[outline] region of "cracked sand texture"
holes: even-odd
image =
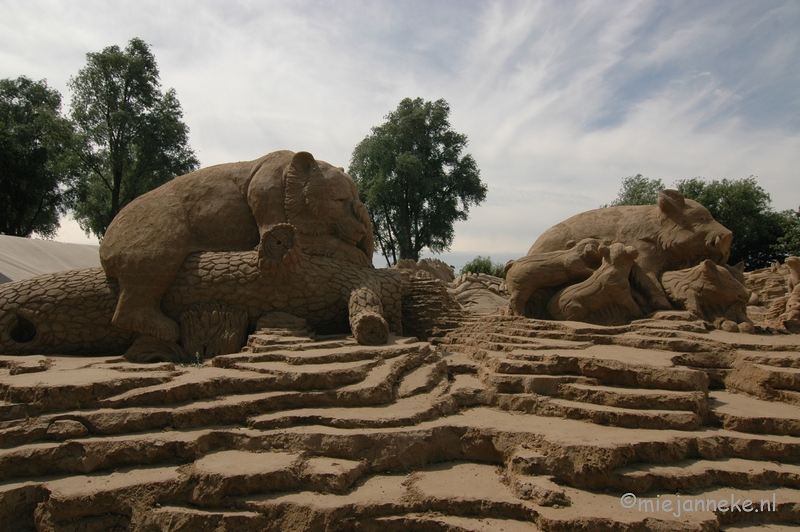
[[[800,338],[796,335],[747,335],[707,330],[701,322],[642,320],[615,327],[499,316],[462,317],[460,326],[427,342],[392,336],[385,346],[364,346],[345,336],[312,338],[301,328],[275,321],[251,336],[241,353],[218,356],[199,365],[133,364],[118,357],[0,356],[0,519],[4,530],[269,531],[418,530],[422,531],[701,530],[789,530],[800,525]],[[642,498],[745,498],[777,501],[773,512],[647,512],[622,508],[619,498],[627,492]]]

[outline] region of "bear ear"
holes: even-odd
[[[635,260],[639,255],[639,250],[636,248],[632,246],[627,246],[626,248],[625,246],[625,251],[629,258],[633,260]]]
[[[295,154],[292,159],[291,165],[297,172],[300,176],[308,176],[312,171],[316,169],[317,164],[312,154],[302,151]]]
[[[680,192],[673,190],[667,190],[659,191],[658,198],[658,208],[667,215],[679,213],[685,208],[685,198]]]

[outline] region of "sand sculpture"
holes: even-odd
[[[613,327],[503,315],[475,315],[464,311],[439,279],[406,270],[378,270],[335,257],[307,253],[293,224],[280,222],[264,231],[257,250],[189,253],[161,301],[166,317],[180,323],[182,348],[218,355],[189,364],[132,364],[118,357],[136,337],[136,352],[145,359],[166,342],[113,326],[118,284],[100,269],[73,271],[0,286],[0,522],[4,531],[212,531],[475,531],[654,530],[787,529],[800,523],[800,415],[799,337],[790,334],[732,335],[697,322],[658,318],[676,311]],[[589,316],[615,314],[616,297],[633,298],[628,273],[638,259],[634,245],[601,241],[602,266],[572,286],[538,288],[534,296],[556,289],[575,293]],[[736,278],[713,258],[662,273],[660,281],[672,304],[715,316],[717,290]],[[745,276],[750,287],[762,283],[765,304],[788,303],[789,266],[780,266],[766,276]],[[386,331],[399,332],[401,298],[404,333],[420,329],[431,342],[391,335],[383,345],[366,345],[361,334],[383,340]],[[308,325],[327,330],[354,330],[356,338],[311,336]],[[740,310],[741,298],[736,290],[721,290],[731,305]],[[619,295],[607,300],[590,296],[593,290],[619,290]],[[59,345],[94,358],[54,355]],[[21,346],[32,356],[6,356],[8,346]],[[242,328],[256,329],[240,350]]]
[[[272,312],[285,312],[305,319],[320,333],[346,332],[351,329],[357,341],[363,344],[384,344],[390,332],[401,333],[401,277],[399,272],[359,266],[349,263],[343,268],[339,259],[304,254],[297,243],[292,244],[293,227],[287,224],[279,224],[266,232],[259,251],[240,252],[194,253],[186,259],[163,299],[161,307],[171,320],[179,321],[182,314],[200,305],[214,303],[232,311],[240,309],[247,313],[246,324],[251,332],[260,316]],[[115,326],[112,320],[118,292],[115,281],[107,279],[101,268],[95,268],[40,276],[0,286],[0,352],[4,354],[57,353],[89,354],[122,352],[131,347],[135,334]],[[166,358],[171,351],[168,342],[159,341]],[[183,344],[190,343],[191,339],[183,338]]]
[[[793,256],[789,256],[785,261],[786,266],[789,268],[790,274],[788,281],[788,288],[790,293],[793,292],[794,288],[800,285],[800,258]]]
[[[531,252],[526,256],[515,261],[510,261],[505,265],[506,281],[510,297],[509,307],[512,314],[526,317],[526,306],[538,289],[549,287],[556,287],[572,281],[588,279],[599,265],[602,259],[599,240],[592,238],[582,240],[569,249],[546,252]]]
[[[373,241],[371,225],[365,206],[360,202],[354,182],[342,169],[314,159],[308,152],[277,151],[253,161],[212,166],[177,178],[133,201],[118,214],[109,226],[100,249],[101,263],[107,275],[119,281],[120,295],[112,323],[121,329],[152,336],[168,342],[176,342],[181,334],[178,325],[159,310],[161,300],[189,253],[204,251],[246,251],[254,249],[267,231],[277,224],[288,223],[293,226],[296,241],[305,253],[349,262],[364,267],[372,267]]]
[[[506,265],[507,279],[510,293],[509,314],[529,317],[584,321],[607,325],[626,323],[632,319],[661,310],[680,310],[688,312],[688,318],[705,320],[726,330],[754,333],[755,329],[745,310],[751,295],[744,285],[743,264],[727,266],[732,233],[713,219],[707,209],[693,200],[687,200],[677,191],[666,190],[659,193],[657,205],[613,207],[589,211],[575,216],[549,229],[532,246],[527,256]],[[598,254],[605,256],[599,269],[592,263]]]
[[[752,322],[748,317],[746,307],[750,294],[743,284],[737,280],[727,268],[716,265],[713,261],[707,259],[696,267],[672,272],[664,272],[661,280],[670,300],[679,308],[690,312],[692,316],[712,323],[725,330],[753,333],[754,329]]]
[[[798,273],[792,269],[800,267],[800,259],[791,256],[786,258],[784,264],[774,263],[768,267],[745,273],[745,286],[751,293],[750,298],[747,303],[747,315],[757,327],[778,331],[785,330],[793,332],[800,332],[800,316],[793,315],[788,310],[789,302],[797,286]]]
[[[397,262],[396,268],[405,269],[414,272],[424,272],[432,277],[440,280],[445,283],[452,282],[455,276],[452,267],[438,259],[422,258],[415,263],[412,259],[403,259]]]
[[[656,310],[668,310],[672,307],[660,282],[660,274],[665,271],[677,270],[694,266],[708,258],[721,265],[727,262],[733,237],[731,232],[713,219],[707,209],[693,200],[686,200],[678,191],[664,190],[658,194],[658,205],[610,207],[588,211],[574,216],[549,229],[539,237],[530,249],[529,254],[557,251],[567,249],[570,242],[576,242],[586,238],[596,238],[606,245],[616,242],[635,247],[640,252],[632,271],[633,296],[645,312]]]
[[[785,313],[780,317],[785,326],[790,327],[795,330],[800,330],[800,258],[792,256],[786,259],[785,264],[789,267],[790,275],[788,282],[789,294],[786,306]]]
[[[638,255],[636,248],[616,242],[609,247],[603,246],[601,252],[603,257],[601,266],[586,280],[563,289],[554,296],[548,304],[548,312],[556,319],[613,325],[627,323],[630,319],[641,316],[641,311],[632,298],[628,278],[633,264]]]

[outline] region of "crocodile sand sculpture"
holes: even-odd
[[[320,333],[352,332],[359,344],[384,344],[390,332],[401,333],[401,274],[395,270],[377,269],[348,264],[344,268],[341,261],[330,257],[307,255],[293,242],[294,230],[289,224],[278,224],[267,232],[258,251],[240,252],[194,253],[187,257],[170,288],[164,296],[161,308],[169,318],[178,322],[181,315],[196,306],[210,303],[246,311],[251,332],[258,318],[269,312],[285,312],[305,319]],[[39,276],[0,286],[0,354],[118,354],[128,350],[137,334],[116,327],[112,321],[119,291],[117,283],[107,277],[101,268],[93,268]]]

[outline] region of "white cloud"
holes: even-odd
[[[795,2],[552,2],[270,2],[266,3],[180,2],[0,2],[0,77],[44,77],[69,100],[66,83],[85,63],[85,53],[140,37],[153,46],[164,87],[175,87],[191,131],[191,142],[204,165],[253,158],[277,149],[307,150],[332,163],[347,167],[352,149],[403,97],[444,98],[451,104],[453,128],[466,134],[489,191],[485,204],[471,209],[469,221],[457,223],[454,253],[524,253],[542,230],[571,215],[613,200],[624,176],[641,173],[668,183],[700,175],[710,179],[757,177],[779,209],[798,207],[797,170],[800,166],[800,74],[795,64],[800,48],[800,5]]]

